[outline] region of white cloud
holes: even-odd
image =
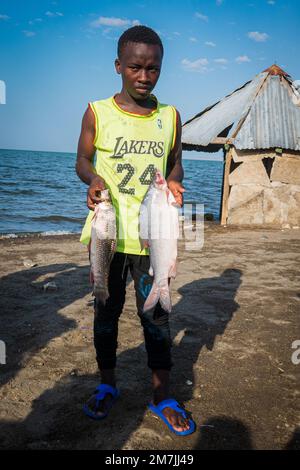
[[[185,70],[190,71],[202,72],[206,72],[208,71],[207,64],[208,66],[208,61],[206,58],[202,58],[194,61],[191,61],[187,59],[183,59],[181,62],[182,65]]]
[[[198,42],[198,41],[195,37],[191,37],[188,39],[192,42]]]
[[[101,17],[91,23],[91,27],[96,28],[103,26],[120,27],[128,26],[132,25],[133,26],[138,25],[140,24],[139,20],[130,20],[113,17]]]
[[[103,35],[109,34],[111,30],[111,28],[105,28],[102,32]]]
[[[275,5],[275,1],[273,0],[268,0],[267,4],[268,3],[270,5]]]
[[[181,33],[180,33],[176,31],[172,33],[177,36],[181,36]]]
[[[8,20],[10,17],[7,15],[0,14],[0,20]]]
[[[205,44],[206,45],[210,47],[216,47],[216,44],[214,42],[210,41],[206,41]]]
[[[32,37],[36,35],[36,33],[32,31],[24,30],[22,31],[26,37]]]
[[[0,105],[5,105],[6,103],[6,85],[5,81],[1,80],[0,81]]]
[[[206,22],[208,22],[208,16],[205,15],[199,12],[196,12],[195,16],[200,19]]]
[[[240,56],[235,59],[236,62],[241,64],[242,63],[252,62],[251,61],[251,59],[246,55],[242,55],[244,56]]]
[[[38,23],[44,21],[40,18],[37,18],[28,22],[31,26],[32,25],[36,23]]]
[[[51,17],[60,17],[65,16],[60,12],[55,12],[47,11],[45,14],[46,16]]]
[[[215,59],[214,62],[220,64],[222,64],[223,65],[228,63],[228,60],[224,58],[217,58],[219,59]]]
[[[254,32],[249,32],[248,35],[249,38],[257,42],[265,42],[269,37],[270,36],[266,33],[261,33],[256,31]]]
[[[216,0],[216,4],[219,6],[222,5],[223,1],[224,0]]]

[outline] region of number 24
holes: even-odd
[[[123,171],[128,171],[118,186],[120,192],[126,194],[135,195],[135,188],[131,187],[126,187],[126,186],[134,174],[135,171],[133,166],[128,163],[117,163],[117,173],[123,173]],[[149,186],[152,182],[153,178],[155,174],[155,167],[153,164],[149,164],[139,178],[140,184]]]

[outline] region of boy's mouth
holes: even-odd
[[[134,88],[138,91],[146,92],[148,91],[149,93],[150,89],[149,87],[137,86]]]

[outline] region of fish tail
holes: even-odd
[[[159,300],[162,308],[169,313],[171,312],[171,307],[172,309],[170,294],[169,290],[168,283],[164,284],[165,285],[160,286],[154,282],[151,289],[149,294],[144,304],[143,311],[145,312],[155,307]]]
[[[94,295],[98,302],[99,300],[104,306],[106,302],[106,301],[109,296],[108,290],[102,287],[95,286],[95,283],[94,285],[93,293]]]
[[[160,296],[160,287],[154,282],[153,281],[152,287],[146,300],[143,307],[143,311],[145,312],[154,308],[157,303],[158,303]]]
[[[160,296],[159,300],[162,308],[169,313],[171,313],[172,306],[171,301],[169,287],[167,283],[165,283],[167,284],[160,288]]]

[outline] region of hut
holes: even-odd
[[[184,123],[182,130],[182,142],[184,150],[195,150],[205,152],[215,152],[223,148],[224,152],[224,161],[221,205],[220,210],[221,224],[269,224],[287,227],[300,225],[300,96],[298,82],[293,82],[290,76],[277,65],[273,65],[238,89]]]

